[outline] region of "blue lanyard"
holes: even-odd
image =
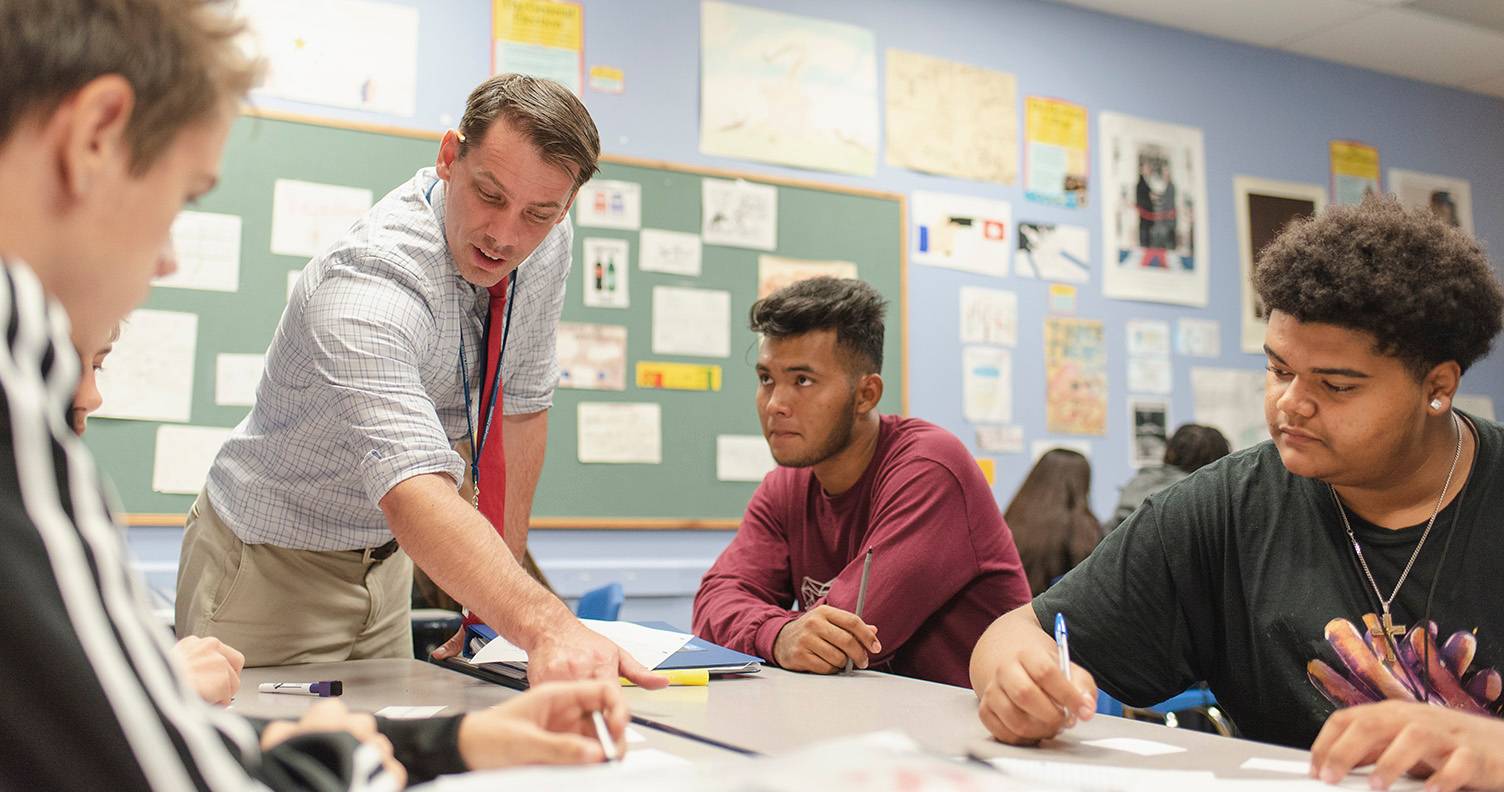
[[[480,474],[479,463],[482,451],[492,425],[501,378],[502,363],[508,339],[513,309],[516,302],[518,271],[514,270],[509,277],[510,285],[503,325],[501,342],[492,376],[486,413],[481,422],[481,432],[478,437],[471,417],[472,403],[471,390],[465,353],[464,320],[460,326],[459,364],[465,401],[468,437],[472,440],[472,485],[478,490]],[[489,362],[486,356],[490,330],[490,312],[488,309],[483,325],[481,360],[479,382],[484,385]]]

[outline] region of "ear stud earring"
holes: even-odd
[[[1429,404],[1430,408],[1433,410],[1440,410],[1442,407],[1442,401],[1439,399],[1432,399]]]

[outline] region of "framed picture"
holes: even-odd
[[[1238,230],[1241,288],[1241,347],[1244,352],[1262,353],[1267,319],[1266,312],[1255,291],[1252,280],[1259,253],[1293,220],[1309,217],[1321,211],[1326,204],[1326,188],[1318,184],[1278,181],[1238,175],[1234,180],[1235,207]]]

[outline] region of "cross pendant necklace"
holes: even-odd
[[[1453,413],[1453,423],[1456,440],[1453,459],[1442,489],[1438,496],[1431,515],[1419,540],[1388,598],[1384,597],[1380,588],[1370,569],[1347,515],[1345,508],[1332,485],[1328,483],[1329,490],[1337,507],[1351,545],[1364,574],[1380,603],[1381,613],[1378,623],[1366,620],[1376,649],[1382,646],[1381,652],[1385,659],[1392,662],[1395,658],[1393,652],[1398,640],[1405,635],[1405,625],[1395,625],[1392,618],[1391,607],[1414,565],[1438,517],[1457,467],[1462,448],[1462,429],[1459,418]]]

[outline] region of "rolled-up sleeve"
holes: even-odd
[[[512,314],[513,325],[503,360],[503,411],[509,415],[537,413],[551,408],[559,377],[559,370],[556,347],[558,326],[562,313],[571,266],[573,230],[567,218],[554,228],[529,258],[519,266],[515,305]]]
[[[417,475],[442,471],[458,483],[463,477],[463,461],[452,448],[423,383],[420,364],[431,351],[426,340],[436,336],[436,320],[419,291],[419,278],[375,277],[354,269],[335,269],[308,298],[303,314],[315,369],[314,387],[323,390],[337,422],[336,435],[355,465],[368,498],[374,506],[398,483]],[[392,271],[403,272],[399,264],[389,262]]]

